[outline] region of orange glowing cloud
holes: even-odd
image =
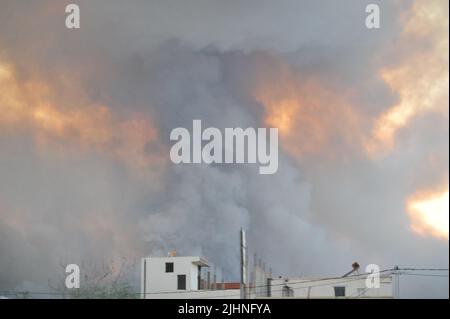
[[[417,233],[424,236],[431,235],[439,238],[448,240],[449,236],[449,191],[447,185],[447,189],[443,191],[433,192],[419,192],[408,199],[407,204],[408,213],[411,219],[411,229]]]
[[[131,167],[146,168],[154,164],[163,164],[166,160],[161,149],[162,147],[158,142],[158,132],[149,118],[135,114],[124,119],[117,117],[107,106],[91,104],[83,98],[82,92],[77,93],[80,105],[73,107],[56,107],[62,103],[57,100],[50,84],[38,80],[18,81],[12,66],[0,63],[0,113],[0,134],[5,131],[9,132],[31,130],[33,137],[40,148],[52,146],[57,146],[64,151],[85,151],[92,150],[116,157]]]
[[[400,48],[407,49],[410,43],[418,44],[419,49],[406,55],[402,60],[400,64],[381,69],[380,74],[383,79],[398,96],[399,102],[385,112],[376,120],[372,136],[366,144],[366,148],[370,155],[375,156],[382,154],[394,148],[396,132],[407,126],[415,118],[429,112],[438,112],[448,118],[449,80],[449,46],[448,1],[416,1],[411,10],[406,16],[404,31],[399,42]]]
[[[343,144],[347,147],[359,147],[362,138],[354,131],[361,131],[363,120],[354,107],[346,101],[345,94],[337,94],[313,82],[298,84],[295,79],[289,79],[283,78],[278,85],[259,88],[255,94],[255,99],[263,105],[265,110],[264,124],[269,127],[274,127],[278,128],[283,149],[298,159],[307,156],[319,155],[334,159],[341,153]]]

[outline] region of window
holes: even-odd
[[[186,290],[186,275],[178,275],[177,278],[177,289],[180,290]]]
[[[334,287],[335,297],[345,297],[345,287],[343,286],[337,286],[339,287]]]
[[[174,264],[172,263],[165,263],[165,271],[166,273],[170,273],[174,272]]]

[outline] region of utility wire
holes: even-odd
[[[293,289],[305,289],[312,287],[324,286],[338,282],[343,283],[359,280],[366,275],[388,273],[385,278],[393,274],[415,276],[446,277],[449,275],[433,274],[407,273],[402,271],[449,271],[449,268],[391,268],[389,269],[385,269],[378,272],[352,275],[345,277],[340,276],[338,277],[331,277],[307,280],[289,281],[278,284],[264,285],[253,286],[249,288],[263,288],[299,284],[320,282],[334,280],[339,280],[320,284],[315,284],[298,287],[290,287]],[[0,291],[0,294],[5,295],[38,295],[71,296],[71,292],[55,292],[33,291],[14,291],[7,290],[3,291]],[[182,291],[147,292],[145,293],[137,292],[132,292],[131,295],[155,295],[168,294],[199,293],[207,293],[213,291],[220,291],[221,289],[215,290]],[[212,297],[208,297],[205,299],[214,298],[218,298],[221,296],[216,296]],[[235,295],[223,295],[223,297],[231,297]],[[272,292],[278,292],[283,290],[272,290]],[[346,278],[346,281],[341,279]]]
[[[448,273],[447,275],[441,274],[428,274],[408,273],[402,272],[401,275],[414,276],[432,277],[449,277]]]
[[[329,282],[322,284],[315,284],[309,285],[302,287],[297,287],[296,289],[329,285],[338,282],[344,283],[359,280],[366,275],[371,273],[366,273],[362,274],[353,275],[345,277],[340,276],[338,277],[333,277],[314,279],[308,280],[290,281],[277,284],[253,286],[249,288],[262,288],[282,286],[296,284],[313,283],[327,281]],[[70,296],[70,292],[58,292],[28,291],[0,291],[0,294],[19,295],[65,295]],[[193,291],[165,291],[163,292],[149,292],[145,293],[137,292],[133,292],[130,294],[137,295],[151,295],[172,294],[176,294],[193,293]],[[213,291],[221,291],[221,288],[216,290],[202,290],[194,291],[196,293],[207,293]],[[378,272],[380,273],[392,271],[392,269],[388,269]],[[224,297],[228,297],[234,295],[224,295]],[[271,290],[275,292],[283,290]],[[331,280],[339,280],[337,281],[330,281]]]

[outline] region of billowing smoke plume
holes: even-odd
[[[384,268],[395,266],[448,267],[448,200],[446,218],[425,215],[431,199],[448,191],[448,3],[444,1],[378,1],[382,12],[382,29],[368,30],[364,23],[366,4],[362,1],[217,1],[77,1],[81,9],[81,30],[65,29],[64,3],[57,1],[21,2],[0,0],[0,289],[47,289],[49,280],[58,276],[61,263],[93,259],[135,259],[149,255],[161,255],[174,248],[182,255],[205,255],[223,267],[228,280],[238,279],[238,232],[241,227],[248,229],[250,249],[264,258],[277,274],[306,275],[340,275],[356,260],[363,264],[375,263]],[[200,119],[206,127],[279,127],[280,136],[280,167],[275,175],[259,175],[255,165],[174,165],[169,160],[170,131],[177,126],[191,128],[193,119]],[[427,281],[429,296],[448,296],[448,282]],[[423,294],[423,282],[414,281],[407,290],[410,295]],[[436,229],[436,220],[447,223],[447,227]]]

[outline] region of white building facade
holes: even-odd
[[[238,299],[240,293],[239,289],[224,289],[224,283],[218,284],[216,281],[216,276],[214,271],[204,271],[205,268],[209,268],[210,264],[205,258],[199,257],[184,257],[171,256],[167,257],[151,257],[143,258],[141,262],[141,297],[147,299],[193,299],[212,298],[225,299],[234,298]]]
[[[324,278],[289,278],[268,279],[267,289],[267,297],[276,298],[295,298],[312,299],[325,298],[329,299],[340,298],[377,298],[381,299],[388,298],[394,298],[393,285],[393,275],[388,275],[379,276],[379,287],[372,287],[367,282],[367,275],[356,275],[345,277],[328,279]]]
[[[226,283],[217,281],[216,271],[205,258],[188,256],[184,257],[170,256],[168,257],[151,257],[143,258],[141,262],[141,297],[147,299],[239,299],[241,294],[239,283]],[[328,278],[288,278],[284,277],[274,278],[258,276],[254,275],[254,279],[245,290],[245,296],[250,299],[259,298],[299,298],[304,299],[333,298],[394,298],[394,275],[390,273],[380,274],[376,285],[368,283],[368,274],[351,274],[356,272],[357,268],[342,277]]]

